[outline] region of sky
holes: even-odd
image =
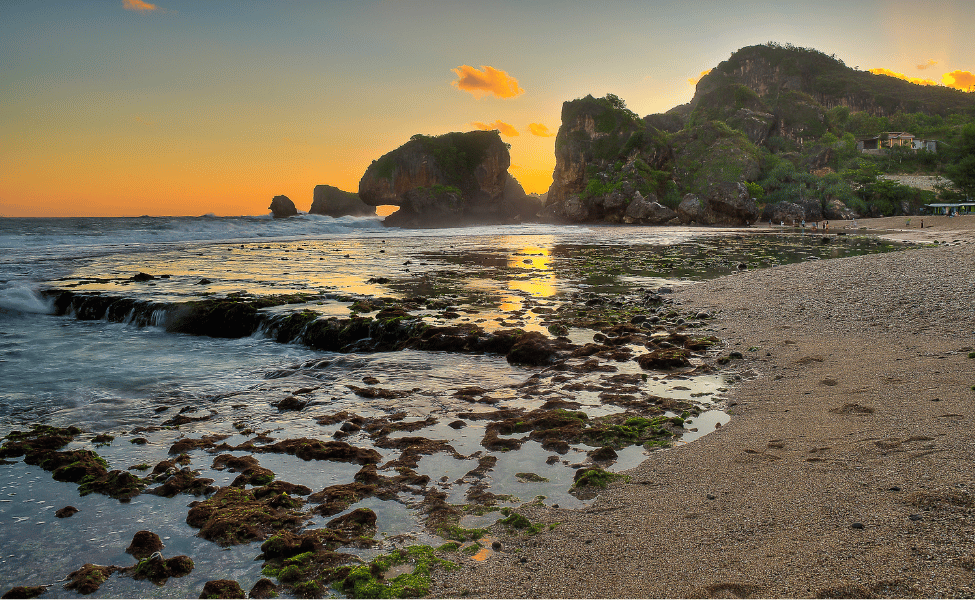
[[[747,0],[596,2],[500,0],[485,1],[335,0],[1,0],[0,5],[0,216],[266,215],[273,195],[285,194],[307,212],[315,185],[328,184],[353,192],[369,164],[419,133],[431,135],[482,128],[497,129],[511,146],[511,172],[529,192],[545,193],[553,180],[555,138],[563,102],[588,95],[618,94],[639,115],[666,111],[693,98],[695,80],[741,47],[773,41],[818,49],[862,70],[879,69],[932,83],[962,85],[975,69],[974,4],[969,0],[935,2],[802,0],[785,2]]]

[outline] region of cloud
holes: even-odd
[[[972,87],[975,86],[975,74],[969,71],[964,71],[956,70],[942,75],[942,81],[945,86],[965,91],[972,91]]]
[[[497,130],[503,135],[510,137],[518,136],[520,135],[516,128],[507,123],[497,120],[493,124],[489,124],[480,122],[473,122],[470,124],[479,129],[488,131]]]
[[[937,61],[933,59],[929,59],[926,64],[917,65],[917,69],[922,70],[926,69],[939,63]]]
[[[491,93],[498,98],[513,98],[523,94],[524,90],[520,88],[517,80],[504,71],[482,65],[480,70],[468,65],[464,65],[451,70],[458,76],[458,80],[451,82],[453,86],[463,91],[467,91],[478,98]]]
[[[150,12],[159,10],[156,5],[140,0],[123,0],[123,8],[141,12]]]
[[[690,85],[696,85],[700,79],[711,72],[711,69],[709,69],[705,71],[702,71],[698,77],[694,78],[690,78],[687,80]]]
[[[939,85],[939,83],[930,79],[912,78],[901,73],[895,72],[885,68],[875,68],[873,69],[869,69],[869,72],[878,75],[884,75],[904,80],[915,84],[933,86]]]
[[[540,123],[530,123],[528,127],[531,134],[540,137],[551,137],[555,136],[546,126]]]

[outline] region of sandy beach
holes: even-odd
[[[676,294],[683,306],[717,311],[709,331],[745,358],[732,363],[741,380],[729,394],[731,421],[700,441],[659,452],[629,473],[629,482],[613,482],[591,506],[577,512],[534,503],[522,512],[534,522],[558,525],[531,537],[493,528],[501,547],[483,562],[469,561],[458,571],[435,573],[434,596],[521,597],[971,597],[975,592],[975,472],[971,467],[975,359],[968,357],[975,347],[975,216],[943,217],[911,217],[858,220],[859,230],[895,239],[939,244],[900,252],[803,263],[740,273],[680,289]],[[850,222],[833,223],[830,233],[853,232]]]

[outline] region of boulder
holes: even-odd
[[[823,217],[828,220],[848,220],[855,219],[858,215],[854,210],[845,205],[842,201],[837,198],[832,198],[827,201],[823,214]]]
[[[740,182],[728,182],[712,186],[708,189],[705,199],[707,209],[706,214],[709,224],[724,225],[737,225],[754,223],[758,219],[759,211],[746,186]]]
[[[790,202],[768,203],[764,208],[761,214],[761,221],[766,222],[770,221],[776,225],[783,223],[790,226],[794,223],[800,223],[805,217],[805,210],[799,204]]]
[[[295,205],[287,196],[279,195],[273,198],[269,209],[271,210],[273,217],[278,218],[294,216],[299,214]]]
[[[333,217],[352,216],[376,216],[376,210],[374,206],[370,206],[361,201],[358,194],[344,191],[329,185],[319,185],[314,188],[312,205],[309,210],[309,214],[319,214]]]
[[[631,223],[664,224],[678,217],[676,212],[658,202],[655,196],[651,196],[650,199],[645,199],[640,192],[636,192],[633,198],[627,206],[624,215],[624,222]]]
[[[679,205],[677,211],[678,218],[682,224],[694,224],[702,222],[704,207],[703,203],[697,195],[693,194],[686,194]]]

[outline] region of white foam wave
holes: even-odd
[[[52,302],[44,298],[33,289],[25,286],[14,286],[8,288],[0,289],[0,310],[26,313],[41,314],[53,314],[54,311]]]

